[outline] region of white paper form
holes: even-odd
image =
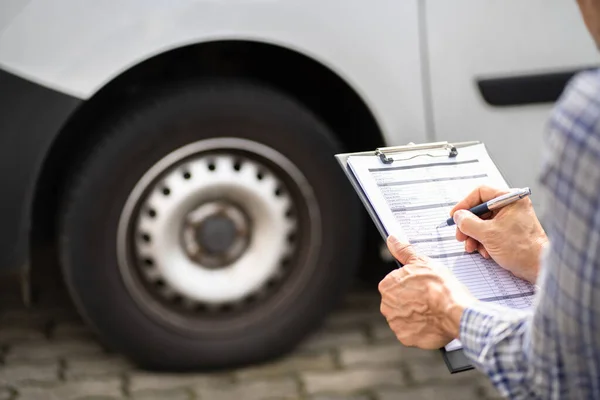
[[[446,220],[452,207],[478,186],[484,184],[501,188],[508,188],[504,179],[489,156],[483,143],[458,149],[458,155],[452,159],[446,156],[430,157],[427,150],[399,153],[392,164],[383,164],[377,156],[349,156],[348,163],[374,208],[387,232],[413,244],[417,250],[442,263],[465,285],[474,296],[483,301],[496,303],[513,308],[522,309],[531,307],[534,294],[534,286],[516,277],[490,260],[485,259],[477,253],[469,254],[464,252],[464,244],[455,239],[455,226],[435,228]],[[445,347],[450,351],[462,347],[456,339]]]

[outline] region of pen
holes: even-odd
[[[474,207],[468,210],[475,215],[481,216],[491,211],[499,209],[528,196],[531,194],[530,188],[524,188],[520,189],[517,189],[481,204]],[[452,217],[441,224],[436,227],[438,228],[454,225],[455,223]]]

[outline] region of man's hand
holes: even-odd
[[[525,198],[491,213],[482,219],[467,211],[470,208],[504,194],[508,191],[482,186],[472,192],[452,209],[450,213],[457,225],[456,239],[465,243],[465,250],[470,253],[476,251],[486,258],[492,258],[501,266],[515,275],[532,283],[536,282],[539,270],[539,263],[542,250],[548,239],[536,215],[529,198]]]
[[[413,346],[425,349],[438,349],[458,337],[459,331],[460,319],[465,308],[476,301],[462,284],[443,266],[424,256],[416,254],[414,249],[408,244],[400,242],[393,237],[389,237],[387,242],[390,252],[404,266],[388,274],[379,284],[379,290],[382,296],[381,311],[400,342],[407,346]]]

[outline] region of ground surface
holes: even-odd
[[[101,347],[77,315],[60,284],[46,283],[43,290],[36,294],[37,306],[31,310],[20,306],[14,291],[2,289],[0,296],[0,400],[76,399],[165,399],[256,400],[260,399],[361,400],[430,399],[461,400],[498,398],[484,377],[473,371],[450,375],[437,351],[428,351],[406,348],[397,342],[379,312],[379,298],[375,285],[361,285],[348,295],[342,307],[331,316],[323,328],[305,342],[294,353],[272,363],[213,375],[207,374],[176,375],[148,373],[135,368],[119,355],[111,354]]]

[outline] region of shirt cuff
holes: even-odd
[[[477,366],[482,366],[485,362],[489,351],[493,349],[495,345],[511,334],[515,322],[528,314],[520,310],[516,310],[490,303],[478,302],[473,305],[465,309],[460,319],[459,339],[463,347],[464,354]]]

